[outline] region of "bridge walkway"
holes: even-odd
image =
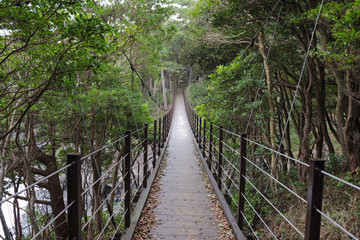
[[[155,216],[157,220],[157,225],[151,229],[150,234],[151,239],[221,239],[221,230],[215,220],[216,214],[212,209],[208,191],[205,185],[201,162],[199,158],[186,115],[184,103],[182,95],[178,95],[176,99],[173,126],[170,135],[169,143],[165,153],[166,166],[163,170],[163,174],[160,180],[159,204],[155,211]]]

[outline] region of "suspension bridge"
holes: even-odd
[[[325,178],[343,186],[353,194],[348,198],[355,199],[359,197],[360,186],[325,171],[325,161],[321,159],[306,159],[302,161],[263,144],[245,133],[236,133],[222,126],[217,125],[198,115],[189,102],[183,91],[173,97],[173,103],[161,117],[132,131],[127,131],[115,141],[98,148],[85,156],[75,153],[66,154],[67,162],[57,170],[37,180],[20,190],[9,193],[0,201],[0,205],[10,204],[21,210],[19,202],[24,198],[24,194],[38,189],[42,184],[51,182],[54,177],[63,179],[66,204],[45,221],[40,224],[31,224],[38,227],[24,226],[19,230],[19,226],[28,221],[18,221],[10,230],[3,227],[6,220],[1,216],[2,229],[6,240],[21,239],[23,229],[33,239],[51,239],[51,231],[57,228],[67,232],[68,239],[115,239],[132,239],[142,217],[154,182],[158,178],[162,166],[158,204],[153,210],[157,222],[148,228],[147,239],[225,239],[215,219],[215,212],[208,197],[209,191],[204,182],[209,181],[232,233],[225,238],[235,239],[320,239],[324,228],[331,226],[345,239],[360,239],[360,231],[349,230],[350,226],[331,215],[331,209],[324,209],[323,202],[326,183]],[[283,181],[288,176],[276,176],[263,164],[262,155],[274,155],[298,168],[305,168],[308,175],[304,191],[298,192],[296,188]],[[294,99],[296,98],[318,20],[318,14],[296,89]],[[294,215],[304,212],[299,219],[283,212],[287,207],[287,202],[296,203],[298,208],[293,210]],[[276,226],[270,222],[273,220],[264,216],[262,208],[264,204],[281,224]],[[254,44],[255,39],[267,20],[267,18],[254,36],[242,55]],[[288,196],[286,202],[277,202],[276,193]],[[99,161],[102,153],[106,153],[111,158],[106,161]],[[124,52],[131,68],[145,85]],[[121,154],[114,156],[114,145]],[[270,44],[265,62],[267,62],[271,48]],[[275,194],[269,191],[270,184],[275,190]],[[356,216],[353,224],[359,224],[359,220]],[[272,14],[279,1],[268,16]],[[39,202],[47,200],[46,196]],[[253,118],[251,112],[249,122]],[[285,128],[288,126],[289,116]],[[294,105],[294,100],[290,112]]]
[[[278,229],[271,229],[267,220],[262,218],[260,209],[250,200],[249,192],[260,195],[263,201],[270,205],[276,215],[297,235],[296,239],[320,239],[322,226],[330,224],[341,230],[345,239],[359,239],[359,233],[350,233],[346,226],[332,219],[322,208],[324,176],[330,178],[353,189],[358,193],[360,187],[323,170],[325,162],[321,159],[309,159],[309,164],[297,160],[248,138],[246,134],[239,135],[199,117],[182,94],[177,94],[174,102],[165,115],[152,123],[150,128],[148,124],[135,131],[128,131],[119,139],[85,156],[75,153],[67,155],[67,164],[54,173],[41,179],[22,190],[2,200],[1,204],[15,199],[23,193],[56,175],[66,172],[66,181],[67,205],[58,215],[36,232],[31,239],[48,239],[49,229],[53,229],[55,220],[66,215],[69,239],[132,239],[146,202],[162,161],[166,161],[166,166],[163,170],[159,202],[154,212],[157,223],[151,227],[148,235],[148,239],[221,239],[221,230],[215,221],[214,214],[201,173],[204,169],[225,215],[233,236],[228,239],[259,239],[257,228],[245,214],[245,205],[250,209],[268,232],[269,239],[282,239]],[[247,155],[247,149],[256,147],[275,154],[308,168],[309,174],[307,188],[307,196],[296,192],[264,169],[255,156]],[[282,211],[267,195],[262,186],[256,186],[253,178],[247,168],[256,168],[263,176],[277,184],[303,205],[300,209],[306,210],[306,218],[293,222]],[[89,161],[94,154],[107,149],[110,145],[123,142],[124,152],[121,158],[106,167],[106,171],[100,173],[97,179],[90,177],[92,175]],[[109,186],[107,193],[96,193],[96,184]],[[93,222],[99,215],[102,219],[100,229],[95,233]],[[241,143],[239,150],[233,147],[229,140]],[[137,142],[131,137],[138,134],[141,140]],[[116,191],[121,192],[120,197],[114,198]],[[87,236],[82,235],[84,230],[88,230]],[[98,204],[92,204],[98,196]],[[251,190],[246,192],[245,186]],[[118,168],[122,168],[121,175]]]

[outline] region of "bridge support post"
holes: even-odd
[[[143,170],[143,188],[147,188],[148,169],[148,124],[145,124],[144,130],[144,134],[143,151],[143,159],[144,163]]]
[[[206,119],[204,119],[203,122],[203,139],[202,146],[203,144],[202,149],[202,153],[204,158],[205,158],[206,142]]]
[[[164,146],[164,144],[166,140],[166,119],[165,114],[162,118],[163,127],[162,130],[162,135],[161,148],[165,147]]]
[[[81,209],[81,161],[79,153],[68,153],[67,156],[67,164],[72,164],[67,170],[67,199],[68,205],[72,204],[68,210],[68,238],[70,239],[81,240]]]
[[[154,129],[153,127],[154,131],[153,129],[154,133],[152,134],[154,134],[153,147],[153,159],[152,164],[154,169],[156,165],[157,146],[157,120],[155,120],[154,123]]]
[[[193,110],[191,109],[190,108],[192,123],[192,131],[194,134],[196,139],[196,133],[195,129],[196,123],[196,115],[195,115]]]
[[[170,111],[167,115],[167,138],[169,136],[170,126],[171,120],[170,122],[171,116],[170,118],[171,114],[171,109]]]
[[[198,127],[198,117],[195,113],[194,111],[194,122],[195,120],[194,130],[196,142],[198,141],[198,131],[197,133]]]
[[[208,167],[212,173],[212,168],[211,166],[213,154],[213,124],[214,123],[210,122],[210,128],[209,132],[210,130],[209,139],[209,152],[208,163]]]
[[[159,130],[158,145],[158,155],[160,155],[161,151],[162,135],[162,120],[163,119],[159,118]]]
[[[202,148],[201,143],[201,136],[202,122],[202,117],[199,116],[199,122],[198,127],[199,125],[198,130],[198,144],[200,149]]]
[[[243,231],[244,224],[244,220],[243,216],[244,212],[244,206],[245,198],[244,200],[245,190],[245,184],[246,182],[244,177],[246,173],[246,146],[247,148],[246,134],[242,134],[241,137],[240,161],[240,169],[239,184],[238,205],[237,219],[239,228]]]
[[[131,133],[128,129],[126,132],[125,145],[125,164],[124,169],[125,167],[124,175],[125,173],[124,180],[125,202],[125,228],[129,227],[131,223]]]
[[[196,115],[197,117],[197,141],[199,144],[200,129],[199,131],[200,127],[200,116]]]
[[[324,177],[320,170],[324,170],[325,163],[325,159],[310,159],[309,176],[307,199],[307,209],[305,231],[305,240],[316,240],[320,239],[321,218],[321,214],[315,209],[322,210],[323,185],[323,181]]]
[[[224,127],[220,126],[219,139],[219,154],[218,158],[217,175],[217,181],[218,187],[220,190],[220,192],[222,187],[221,186],[222,174],[223,156],[223,128]]]

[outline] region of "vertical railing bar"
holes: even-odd
[[[309,173],[307,200],[307,207],[305,229],[305,240],[320,240],[321,219],[321,215],[316,209],[321,211],[322,207],[323,190],[323,186],[324,176],[321,172],[324,168],[325,164],[325,159],[310,159],[309,164],[310,162]]]
[[[202,149],[202,117],[199,117],[199,134],[198,139],[199,137],[198,141],[199,149]]]
[[[206,152],[205,154],[206,146],[206,119],[204,119],[203,122],[203,139],[202,143],[203,143],[202,149],[203,147],[202,151],[203,150],[202,152],[204,159],[205,157]]]
[[[143,159],[144,163],[143,170],[143,188],[147,188],[148,168],[148,124],[145,124],[144,133],[144,141],[143,146],[144,144],[143,155]]]
[[[244,208],[245,198],[244,200],[245,192],[245,185],[246,181],[244,177],[246,173],[246,153],[247,143],[246,139],[247,135],[246,134],[242,134],[241,136],[240,163],[239,186],[238,203],[238,210],[237,215],[238,225],[241,230],[244,230],[244,217],[243,219]]]
[[[124,181],[125,201],[125,228],[129,228],[131,221],[131,131],[127,130],[126,132],[125,145],[125,152],[126,156],[125,159],[125,163],[124,170],[125,168],[124,175],[125,173]]]
[[[212,162],[213,151],[212,147],[213,149],[212,143],[213,145],[213,124],[214,123],[210,122],[210,129],[209,144],[209,153],[208,162],[208,166],[211,172],[212,170],[211,166],[212,166],[211,162]]]
[[[153,151],[153,159],[152,164],[154,169],[156,165],[157,148],[157,120],[154,120],[154,140],[153,145],[154,143],[153,148],[154,148]]]
[[[222,170],[222,165],[223,155],[222,157],[223,151],[223,128],[224,127],[220,126],[219,139],[219,153],[218,158],[217,175],[217,181],[219,189],[221,190],[221,186]]]
[[[158,154],[159,156],[161,151],[162,137],[162,120],[163,119],[159,118],[159,133],[158,148]]]
[[[166,138],[166,125],[165,114],[162,118],[162,124],[163,122],[162,131],[162,137],[161,148],[165,147],[164,146],[164,145]]]

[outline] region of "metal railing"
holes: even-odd
[[[322,159],[308,159],[308,161],[304,162],[272,149],[248,138],[246,134],[237,134],[227,130],[210,122],[196,114],[185,97],[185,107],[189,122],[200,151],[214,177],[217,182],[217,187],[223,194],[229,205],[233,210],[233,214],[237,216],[237,223],[240,229],[243,231],[246,223],[252,233],[252,236],[259,239],[254,227],[246,217],[244,209],[246,204],[260,220],[271,237],[275,239],[280,239],[268,225],[267,220],[262,217],[261,213],[249,199],[252,196],[246,195],[245,187],[249,188],[248,190],[261,197],[261,202],[266,202],[278,216],[284,220],[296,233],[301,239],[320,239],[321,223],[321,217],[323,217],[332,224],[342,231],[345,236],[350,239],[359,239],[359,233],[352,233],[339,223],[330,217],[322,211],[324,176],[329,177],[346,185],[354,189],[360,191],[360,187],[336,176],[324,171],[325,161]],[[308,169],[307,199],[279,180],[256,163],[247,153],[248,146],[255,146],[263,151],[267,151],[271,154],[276,154]],[[299,200],[306,205],[306,217],[304,226],[299,227],[297,223],[290,221],[276,204],[270,200],[265,191],[263,192],[252,182],[247,169],[248,166],[258,170],[258,172],[274,183],[279,185],[283,188],[292,196]],[[232,141],[238,144],[234,147],[230,145],[224,138],[225,133],[231,135]]]
[[[63,174],[66,178],[66,183],[67,203],[62,211],[57,216],[52,216],[50,220],[35,233],[28,233],[31,235],[30,239],[43,239],[42,232],[48,232],[52,229],[56,228],[54,221],[62,216],[66,219],[63,224],[67,224],[68,239],[74,239],[78,240],[82,239],[83,231],[89,230],[93,231],[96,217],[101,217],[97,221],[101,228],[94,237],[94,239],[119,239],[130,225],[132,218],[132,212],[136,205],[138,197],[143,189],[149,188],[148,177],[158,163],[159,157],[163,149],[168,136],[173,117],[174,109],[173,105],[164,115],[150,125],[146,124],[141,128],[135,131],[126,131],[125,135],[114,141],[82,157],[80,153],[70,153],[66,154],[67,162],[65,166],[47,176],[42,178],[19,191],[6,197],[0,201],[0,206],[6,202],[11,203],[12,199],[16,200],[21,194],[37,187],[43,182],[47,181],[53,176],[57,174]],[[101,161],[97,161],[102,152],[109,155],[111,146],[121,142],[118,146],[123,155],[115,162],[101,165]],[[104,196],[102,189],[109,182],[113,183],[107,195]],[[122,199],[114,201],[114,194],[120,189]],[[142,139],[133,138],[134,133]],[[118,174],[120,170],[122,167],[122,174]],[[94,207],[94,201],[98,202]],[[91,170],[95,168],[95,173]]]

